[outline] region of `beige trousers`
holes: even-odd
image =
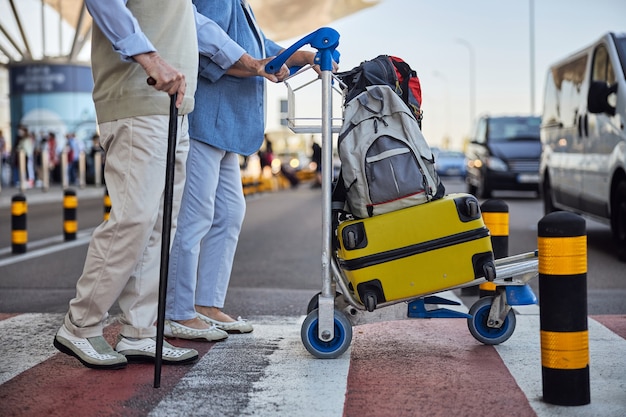
[[[101,143],[106,153],[105,180],[111,201],[110,218],[95,229],[90,242],[82,274],[77,283],[75,298],[70,301],[69,310],[65,318],[66,327],[77,337],[90,337],[102,335],[103,325],[109,310],[117,300],[123,315],[121,335],[138,338],[155,337],[156,331],[160,269],[163,204],[169,116],[150,116],[129,118],[99,124]],[[176,221],[185,179],[185,166],[189,145],[187,117],[182,115],[178,119],[178,136],[177,140],[171,240],[175,234]]]

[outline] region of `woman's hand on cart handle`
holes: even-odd
[[[273,82],[279,82],[286,78],[289,74],[289,70],[285,64],[274,73],[269,73],[265,71],[266,64],[271,61],[273,57],[261,59],[254,58],[245,52],[240,59],[226,71],[227,74],[236,77],[243,78],[248,77],[261,76]]]
[[[324,27],[304,37],[286,49],[266,65],[265,71],[268,73],[276,73],[289,59],[297,51],[302,47],[309,44],[319,52],[315,55],[314,64],[320,65],[320,70],[333,70],[338,60],[338,54],[335,54],[335,49],[338,45],[339,35],[334,29]],[[298,65],[295,61],[294,65]]]

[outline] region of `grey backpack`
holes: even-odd
[[[434,157],[420,129],[417,121],[401,98],[388,85],[373,85],[345,104],[344,122],[339,133],[338,144],[338,151],[341,162],[341,173],[333,194],[333,208],[345,200],[345,210],[360,218],[365,218],[428,202],[443,197],[445,190],[434,168]]]

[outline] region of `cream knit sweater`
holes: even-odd
[[[146,83],[147,75],[137,62],[123,62],[113,49],[111,44],[98,27],[94,24],[92,39],[92,71],[94,79],[93,97],[99,122],[105,122],[128,117],[169,114],[169,98],[166,92],[157,91]],[[187,85],[183,103],[178,114],[187,114],[193,110],[198,66],[198,45],[192,4],[190,0],[128,0],[127,5],[137,19],[142,30],[155,47],[160,55],[169,63],[185,74]]]

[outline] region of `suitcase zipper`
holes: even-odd
[[[390,250],[349,260],[339,260],[340,267],[346,270],[350,271],[370,267],[382,263],[389,262],[415,255],[460,244],[487,237],[489,236],[489,230],[485,227],[455,234],[408,246]]]

